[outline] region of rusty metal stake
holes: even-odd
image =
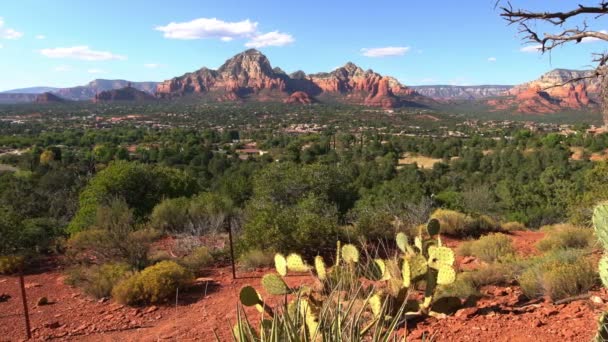
[[[28,340],[29,339],[31,339],[31,334],[30,323],[29,314],[26,296],[25,286],[24,284],[23,267],[21,267],[19,278],[21,293],[22,300],[25,319],[26,332]]]
[[[232,231],[231,226],[232,226],[230,221],[229,219],[226,226],[227,232],[228,230],[230,248],[231,258],[231,263],[232,269],[233,279],[236,279],[235,259],[234,253],[233,240]]]

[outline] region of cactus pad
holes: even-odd
[[[241,289],[239,297],[240,299],[241,304],[245,305],[246,306],[254,306],[262,303],[262,299],[258,293],[253,287],[249,286],[246,286]]]
[[[408,261],[410,269],[410,277],[411,279],[415,279],[427,273],[428,268],[426,259],[421,255],[419,254],[414,255],[416,256],[411,257]]]
[[[286,276],[287,272],[287,261],[283,255],[279,253],[275,254],[274,259],[275,267],[278,273],[282,276]]]
[[[345,262],[350,263],[357,263],[359,260],[359,252],[355,245],[349,244],[347,244],[342,247],[341,253],[343,258]]]
[[[435,219],[432,219],[428,222],[427,227],[427,231],[429,235],[431,237],[439,234],[440,230],[440,224],[439,220]]]
[[[382,298],[381,294],[377,293],[370,297],[368,303],[371,309],[374,316],[375,317],[379,317],[381,313],[382,309]]]
[[[407,288],[408,287],[410,286],[411,282],[411,275],[409,262],[406,258],[404,261],[403,259],[402,270],[401,270],[403,281],[403,286]]]
[[[314,261],[315,263],[315,268],[317,275],[320,280],[325,280],[326,278],[326,266],[322,257],[320,256],[316,256]]]
[[[599,275],[603,285],[608,288],[608,256],[606,253],[600,260],[598,265]]]
[[[406,253],[407,251],[408,243],[408,239],[406,235],[402,232],[399,232],[396,236],[396,243],[398,247],[402,252]]]
[[[592,218],[596,234],[600,242],[606,251],[608,248],[608,203],[604,203],[597,206],[596,207],[593,214],[593,218]]]
[[[389,280],[390,279],[390,275],[387,271],[385,262],[381,259],[374,259],[374,264],[377,268],[376,267],[377,272],[375,273],[378,273],[376,279],[377,279],[381,281]]]
[[[416,236],[414,240],[414,244],[416,248],[420,251],[424,250],[423,249],[423,245],[422,240],[420,237],[420,236]]]
[[[445,265],[441,267],[440,267],[438,271],[437,280],[437,284],[442,285],[446,285],[450,284],[454,282],[456,278],[456,274],[454,268],[453,270],[452,266]]]
[[[267,293],[274,295],[283,295],[287,294],[291,292],[291,290],[280,276],[276,274],[266,274],[262,279],[261,283]]]
[[[428,249],[428,265],[433,268],[438,269],[446,265],[450,266],[453,265],[455,259],[454,254],[452,250],[446,247],[430,246]]]
[[[306,272],[310,270],[310,267],[305,263],[300,255],[293,253],[288,255],[286,259],[287,263],[287,266],[288,270],[295,272]]]

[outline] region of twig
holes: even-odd
[[[574,301],[586,299],[590,298],[591,295],[589,294],[582,294],[584,295],[580,295],[566,298],[556,301],[553,302],[554,305],[566,304]]]

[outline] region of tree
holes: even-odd
[[[608,32],[589,29],[586,19],[595,20],[608,13],[608,0],[600,0],[597,5],[589,6],[579,4],[567,11],[542,12],[523,9],[514,9],[509,1],[501,8],[501,16],[510,24],[518,24],[519,32],[524,35],[524,40],[529,43],[535,44],[542,53],[552,52],[555,48],[568,44],[592,40],[599,40],[608,41]],[[608,74],[608,52],[594,53],[593,61],[596,65],[594,71],[588,75],[567,81],[569,83],[591,78],[600,78],[602,82],[602,92],[601,96],[604,121],[605,125],[608,126]],[[540,33],[537,28],[538,23],[560,28],[558,33]],[[583,22],[577,25],[576,21]],[[498,0],[497,4],[503,1]]]

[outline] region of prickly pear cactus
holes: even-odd
[[[276,274],[266,274],[262,279],[261,283],[267,293],[274,295],[283,295],[291,293],[291,290],[280,276]]]
[[[275,267],[278,273],[282,276],[286,276],[287,272],[287,261],[283,255],[279,253],[276,253],[274,257]]]
[[[359,252],[355,245],[349,244],[345,244],[342,248],[341,254],[344,261],[349,264],[353,264],[358,262],[359,260]]]
[[[310,268],[303,260],[301,256],[295,253],[289,254],[286,259],[287,265],[288,270],[295,272],[306,272],[310,270]]]
[[[324,261],[322,257],[320,256],[316,256],[314,262],[315,260],[315,270],[317,274],[317,276],[321,281],[325,280],[327,276],[326,273],[326,266]]]
[[[597,206],[594,211],[593,218],[592,218],[596,235],[599,241],[604,248],[604,255],[600,260],[598,265],[600,278],[604,286],[608,288],[608,203],[604,203]],[[608,341],[608,312],[605,312],[600,316],[598,330],[594,341]]]

